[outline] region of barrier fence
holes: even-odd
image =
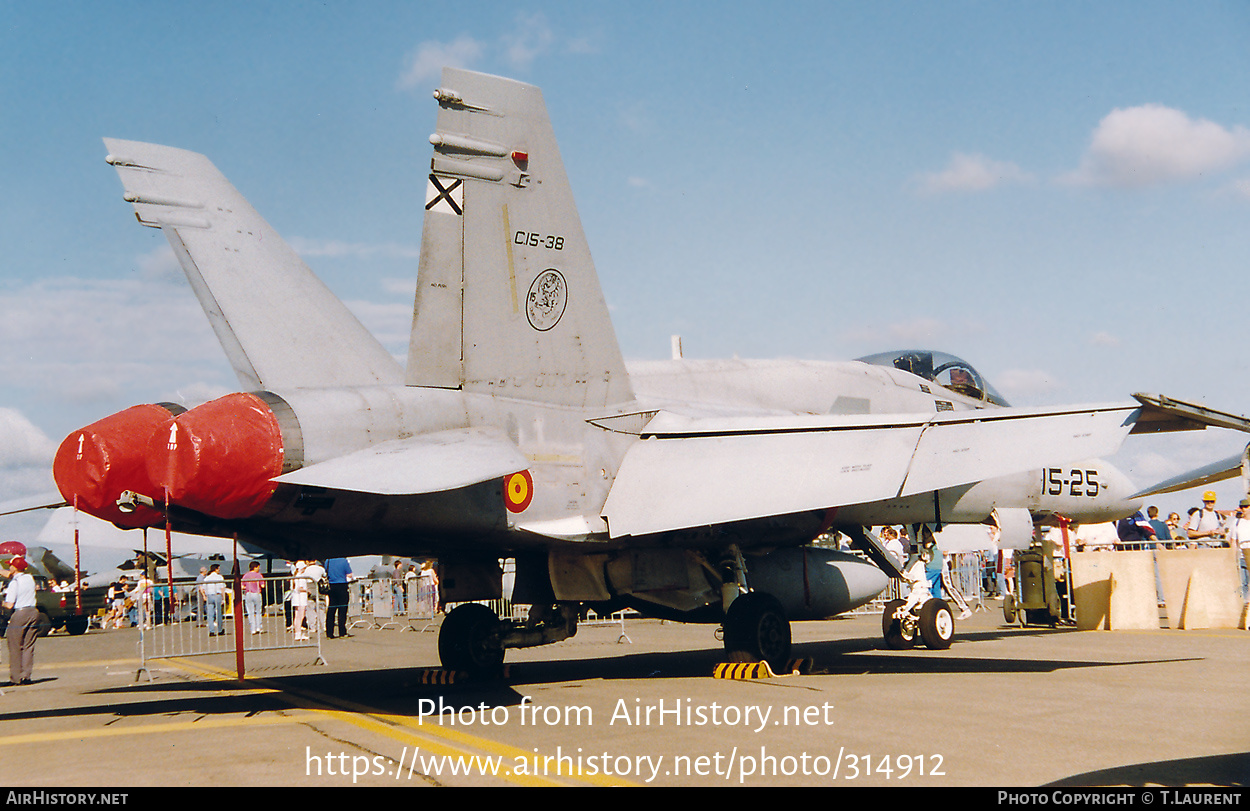
[[[435,629],[438,612],[438,599],[437,588],[431,581],[418,579],[396,581],[391,578],[360,578],[349,583],[349,605],[348,610],[349,628],[363,627],[417,631],[431,631]]]
[[[191,582],[175,582],[171,600],[166,584],[154,586],[146,595],[135,598],[133,607],[140,631],[141,676],[146,671],[151,676],[149,662],[160,659],[237,652],[236,639],[242,640],[242,652],[302,648],[316,651],[316,662],[326,663],[320,650],[328,599],[319,593],[317,583],[309,578],[290,576],[265,576],[258,592],[249,593],[242,587],[242,600],[236,599],[231,577],[226,579],[224,588],[220,594],[205,593],[213,588]]]

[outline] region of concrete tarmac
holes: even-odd
[[[37,645],[34,685],[4,688],[0,701],[0,756],[6,785],[38,787],[448,785],[574,785],[1245,786],[1250,775],[1250,633],[1235,630],[1116,632],[1007,627],[995,602],[989,609],[958,625],[956,641],[948,651],[886,651],[877,615],[794,624],[795,654],[813,660],[813,673],[752,681],[715,680],[710,673],[723,656],[712,627],[634,620],[624,626],[630,641],[619,641],[621,626],[582,627],[572,641],[509,653],[510,677],[502,681],[427,687],[423,674],[438,664],[435,633],[358,629],[349,638],[323,641],[324,666],[309,649],[250,653],[246,682],[236,680],[233,654],[151,661],[153,681],[136,680],[138,632],[134,629],[44,638]]]

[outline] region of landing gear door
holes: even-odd
[[[1000,530],[999,545],[1000,549],[1015,549],[1026,550],[1030,548],[1033,537],[1034,529],[1033,521],[1029,510],[1022,508],[996,508],[991,515]]]

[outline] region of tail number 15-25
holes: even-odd
[[[1072,469],[1068,471],[1066,478],[1064,469],[1058,468],[1043,468],[1042,473],[1042,493],[1053,496],[1067,495],[1075,497],[1096,497],[1100,489],[1098,478],[1098,471],[1093,469]]]

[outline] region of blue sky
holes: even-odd
[[[0,27],[0,303],[0,481],[8,498],[48,489],[51,452],[69,431],[135,403],[172,399],[193,403],[234,389],[236,382],[159,234],[136,224],[99,139],[104,136],[164,143],[205,153],[397,355],[406,349],[439,68],[445,63],[512,77],[543,88],[623,351],[630,360],[666,357],[671,334],[682,334],[687,355],[840,359],[914,345],[943,349],[970,359],[1013,403],[1038,404],[1122,399],[1134,391],[1154,391],[1250,413],[1242,290],[1250,251],[1250,5],[1242,2],[794,3],[116,3],[9,4]],[[1195,437],[1131,440],[1116,460],[1142,485],[1240,450],[1238,436],[1210,431]],[[1236,495],[1232,482],[1219,489],[1225,505]],[[25,535],[28,523],[0,533]]]

